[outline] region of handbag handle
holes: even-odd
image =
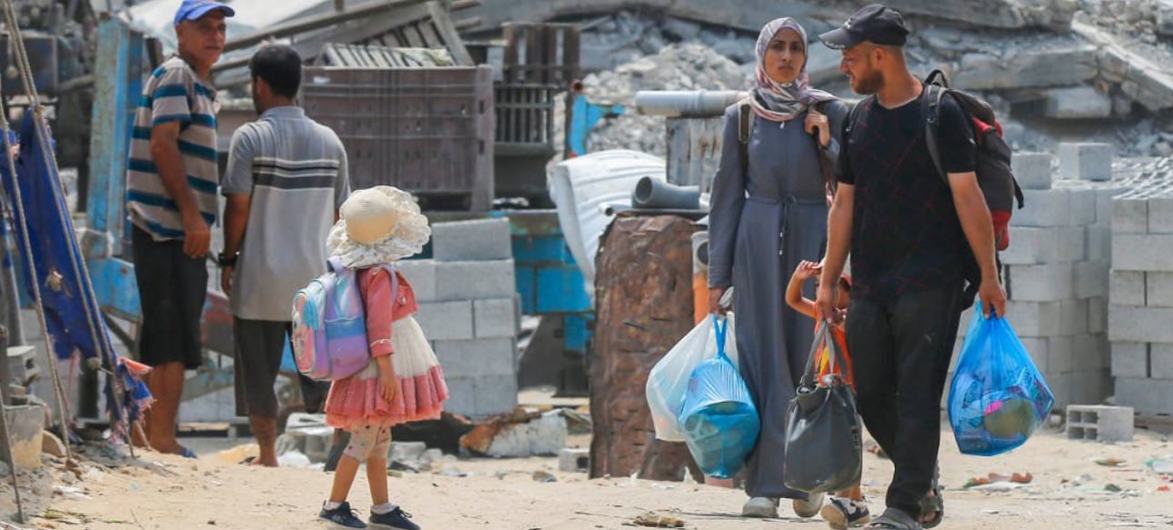
[[[817,326],[816,332],[802,377],[800,381],[800,386],[808,386],[815,378],[815,366],[823,345],[825,343],[830,351],[829,366],[831,373],[838,373],[836,369],[836,361],[841,366],[846,366],[846,360],[836,341],[829,331],[829,325],[821,321]]]

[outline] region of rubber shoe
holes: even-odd
[[[763,497],[755,497],[750,499],[744,504],[743,509],[742,516],[752,518],[778,518],[778,507],[779,501],[775,499]]]
[[[371,526],[382,528],[392,528],[402,530],[420,530],[420,527],[411,521],[411,514],[405,512],[399,507],[396,508],[390,512],[383,514],[376,514],[372,512],[368,521]]]
[[[821,509],[821,516],[832,529],[839,530],[862,527],[870,522],[870,513],[866,501],[854,501],[849,499],[832,496],[829,502]]]
[[[360,519],[359,519],[351,508],[348,502],[343,502],[340,506],[332,510],[327,510],[324,506],[319,514],[319,518],[332,522],[343,527],[361,529],[367,528],[367,525]]]
[[[811,518],[819,514],[824,502],[825,495],[822,493],[810,495],[807,500],[794,499],[792,505],[795,514],[801,518]]]

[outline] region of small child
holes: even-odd
[[[839,530],[866,525],[870,520],[870,513],[860,485],[856,484],[853,488],[840,491],[830,497],[830,503],[822,508],[821,514],[831,527]],[[802,287],[807,280],[818,277],[822,270],[822,264],[802,260],[792,276],[786,292],[786,302],[794,310],[813,319],[817,319],[816,303],[802,296]],[[832,326],[830,330],[832,338],[843,352],[846,366],[842,370],[846,384],[854,388],[851,360],[847,353],[845,333],[841,326]],[[840,287],[836,308],[845,312],[849,304],[851,284],[849,276],[845,275],[840,278]],[[830,373],[830,363],[824,356],[819,363],[818,381],[822,381],[824,377]]]
[[[327,243],[330,255],[356,271],[364,306],[371,360],[365,369],[350,377],[332,382],[325,406],[327,424],[350,432],[350,440],[337,466],[329,499],[323,505],[319,517],[349,528],[367,528],[366,524],[357,517],[346,500],[361,463],[365,462],[372,501],[369,523],[374,527],[419,530],[410,515],[389,501],[387,463],[391,426],[401,423],[439,418],[448,393],[439,363],[420,327],[412,316],[418,309],[411,285],[389,266],[420,251],[430,236],[430,227],[410,194],[388,185],[353,192],[340,208],[341,218],[330,232]]]

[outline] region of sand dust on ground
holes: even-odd
[[[588,480],[585,474],[558,472],[556,458],[533,458],[514,460],[456,460],[443,463],[433,472],[391,478],[392,499],[414,515],[414,520],[426,529],[599,529],[628,528],[635,517],[650,511],[679,518],[695,529],[826,528],[823,522],[797,519],[784,508],[781,520],[744,520],[737,516],[746,497],[739,491],[695,484],[651,482],[624,477]],[[1171,483],[1145,466],[1147,459],[1173,454],[1173,447],[1161,436],[1141,431],[1134,442],[1114,445],[1066,440],[1061,433],[1043,432],[1012,454],[992,458],[960,456],[949,432],[943,433],[942,464],[947,506],[945,529],[1047,529],[1169,528],[1173,523],[1173,492],[1160,491]],[[73,518],[66,521],[35,520],[37,528],[246,529],[281,528],[332,528],[315,517],[331,483],[331,475],[311,469],[261,469],[206,456],[196,461],[150,453],[142,458],[159,466],[141,465],[87,472],[79,486],[84,496],[53,496],[50,509]],[[1034,482],[1010,491],[979,491],[962,489],[969,478],[990,473],[1031,472]],[[867,454],[864,481],[873,512],[882,510],[883,492],[893,470],[889,461]],[[371,502],[362,473],[349,500],[364,515]],[[547,471],[558,479],[554,483],[535,482],[534,471]],[[1094,461],[1111,458],[1123,461],[1118,467],[1101,466]]]

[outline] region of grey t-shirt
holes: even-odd
[[[285,106],[267,110],[257,121],[243,125],[233,134],[226,173],[221,183],[223,195],[251,194],[251,207],[246,231],[232,283],[231,306],[235,317],[251,320],[290,321],[293,295],[326,270],[326,239],[335,217],[335,212],[350,192],[346,152],[340,140],[332,130],[309,119],[300,107]]]

